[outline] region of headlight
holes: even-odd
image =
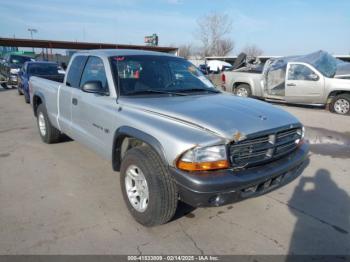
[[[178,159],[177,164],[177,168],[188,171],[203,171],[219,169],[224,169],[229,167],[229,163],[227,159],[226,146],[224,145],[218,145],[220,146],[204,147],[199,147],[191,149],[187,151]]]
[[[10,73],[13,74],[18,74],[19,70],[20,69],[15,68],[11,68],[13,69],[10,69]]]
[[[305,130],[304,125],[303,127],[297,130],[297,135],[300,137],[296,139],[295,142],[296,144],[300,144],[304,139],[305,134]]]

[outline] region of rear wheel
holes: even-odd
[[[46,109],[43,104],[40,104],[37,109],[37,123],[39,131],[40,136],[43,142],[44,142],[48,144],[59,142],[61,134],[59,130],[52,126],[48,118],[47,114]]]
[[[330,106],[330,111],[335,113],[343,115],[346,115],[350,114],[350,94],[341,94],[335,97],[334,97]]]
[[[238,96],[245,97],[250,97],[251,95],[251,90],[249,85],[247,84],[241,84],[239,85],[234,89],[234,93]]]
[[[5,89],[9,89],[8,85],[6,84],[8,83],[1,83],[1,86]]]
[[[156,152],[147,146],[141,146],[130,149],[126,153],[121,164],[120,181],[124,200],[131,214],[137,222],[145,226],[153,226],[163,224],[169,221],[173,216],[176,210],[178,201],[177,194],[176,185]]]
[[[25,102],[28,104],[30,103],[30,99],[31,98],[27,97],[27,95],[23,93]]]
[[[20,88],[19,86],[17,87],[18,95],[23,95],[23,93]]]

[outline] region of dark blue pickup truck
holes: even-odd
[[[63,82],[64,75],[58,72],[58,65],[54,62],[36,61],[38,62],[26,62],[23,66],[19,73],[18,94],[22,95],[23,93],[26,103],[30,103],[29,84],[29,80],[31,76],[36,76],[47,79],[59,82]]]

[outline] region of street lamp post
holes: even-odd
[[[32,28],[28,28],[29,33],[30,31],[31,39],[33,39],[33,33],[37,33],[39,31],[36,29]],[[34,46],[33,48],[33,54],[34,52]]]

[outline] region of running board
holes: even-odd
[[[274,99],[270,98],[265,98],[265,101],[279,103],[294,105],[301,105],[312,106],[319,107],[323,107],[327,104],[313,103],[299,103],[295,102],[295,103],[285,101],[285,100]]]

